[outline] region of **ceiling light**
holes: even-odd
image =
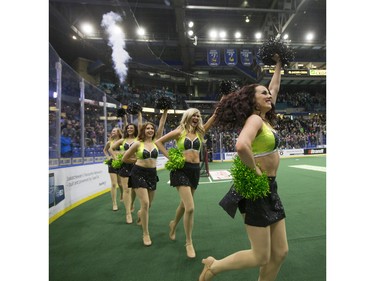
[[[314,36],[314,34],[310,32],[310,34],[309,32],[306,36],[306,40],[310,41],[313,40]]]
[[[194,34],[193,30],[189,30],[188,33],[189,36],[192,36]]]
[[[247,23],[251,22],[250,21],[249,17],[247,16],[246,15],[245,22]]]
[[[137,31],[137,34],[141,36],[145,35],[145,29],[141,27],[139,27]]]
[[[236,31],[234,35],[236,39],[241,38],[241,33],[237,31],[237,33]]]
[[[284,34],[283,38],[284,40],[288,39],[288,34]]]
[[[225,31],[220,31],[219,36],[219,37],[223,39],[224,38],[225,38],[227,34],[226,33]]]
[[[188,27],[191,28],[194,26],[194,22],[190,21],[188,24]]]
[[[244,2],[241,4],[241,7],[248,7],[249,6],[248,1],[244,0],[246,1],[242,1]]]
[[[260,39],[262,36],[261,32],[257,32],[256,34],[255,32],[255,37],[256,39]]]
[[[211,39],[215,39],[217,36],[217,31],[215,30],[211,30],[209,33],[209,35]]]
[[[83,23],[81,27],[83,32],[88,35],[92,34],[94,30],[93,26],[92,25],[88,23]]]

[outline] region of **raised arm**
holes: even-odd
[[[155,137],[156,140],[160,138],[162,135],[168,112],[168,111],[166,108],[163,112],[159,122],[158,130],[157,131]]]
[[[207,121],[203,126],[206,133],[209,130],[213,124],[215,120],[217,115],[216,110],[217,112],[217,108],[216,108],[213,114]]]
[[[123,126],[122,131],[125,132],[125,129],[128,124],[128,120],[127,119],[128,117],[126,113],[125,114],[123,117]]]
[[[140,110],[138,113],[138,132],[140,132],[143,122],[142,124],[142,113]]]
[[[276,63],[275,67],[275,71],[273,75],[269,85],[269,89],[271,93],[272,97],[272,101],[275,106],[276,104],[277,96],[280,88],[281,78],[281,70],[282,66],[280,58],[278,54],[274,54],[273,58]]]

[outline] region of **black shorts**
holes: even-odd
[[[130,175],[132,167],[133,169],[134,164],[132,163],[123,163],[121,167],[118,172],[118,175],[121,177],[129,177]]]
[[[277,183],[274,177],[269,177],[270,192],[271,192],[268,196],[254,200],[242,198],[238,203],[238,208],[241,214],[245,214],[245,224],[255,226],[265,227],[274,223],[286,217],[282,203],[280,198],[277,192]]]
[[[112,160],[114,159],[110,159],[108,163],[108,173],[111,173],[118,174],[118,172],[119,170],[113,167],[112,166]]]
[[[134,165],[131,171],[129,181],[129,186],[133,188],[146,188],[150,190],[156,190],[156,186],[159,179],[157,175],[157,173],[156,168],[145,168],[140,166]]]
[[[193,163],[185,162],[184,166],[182,169],[178,169],[170,172],[170,185],[175,187],[180,186],[189,186],[195,189],[196,189],[199,183],[200,175],[200,164],[198,163]]]

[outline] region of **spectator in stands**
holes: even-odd
[[[285,215],[283,206],[277,192],[277,185],[275,180],[279,164],[278,143],[278,138],[272,126],[275,116],[274,107],[280,87],[282,62],[277,54],[272,57],[276,63],[275,70],[268,88],[258,84],[246,85],[239,90],[224,97],[218,105],[217,116],[218,124],[227,127],[243,127],[236,142],[237,153],[242,162],[259,176],[265,171],[269,179],[270,195],[255,200],[242,198],[238,203],[238,208],[243,216],[247,234],[251,244],[251,249],[239,251],[220,259],[216,259],[210,256],[202,260],[204,266],[198,281],[210,280],[216,275],[222,272],[255,267],[260,267],[258,281],[275,280],[288,251],[285,222]],[[233,193],[229,192],[223,199],[233,199]]]
[[[143,242],[145,246],[150,246],[152,243],[149,232],[149,210],[154,197],[158,180],[156,168],[156,163],[159,153],[155,143],[155,139],[158,139],[162,134],[167,116],[168,109],[164,111],[160,119],[158,130],[155,135],[155,125],[149,121],[143,124],[139,132],[137,140],[129,148],[125,153],[122,159],[124,163],[135,163],[131,171],[130,176],[132,189],[134,189],[139,200],[140,204],[140,209],[137,214],[138,214],[139,222],[142,226],[143,234]]]
[[[118,169],[113,168],[112,166],[112,162],[115,158],[114,159],[115,155],[112,155],[109,150],[112,145],[117,141],[122,138],[122,133],[120,129],[121,128],[113,128],[110,137],[103,150],[104,153],[108,161],[108,171],[110,175],[111,183],[111,190],[112,208],[113,212],[118,210],[117,199],[117,187],[118,185],[122,194],[123,190],[121,184],[120,178],[118,175]]]
[[[68,132],[67,128],[64,128],[61,133],[61,139],[60,137],[61,143],[61,157],[72,157],[72,140],[68,133]]]
[[[131,170],[135,163],[123,163],[121,167],[118,172],[122,185],[124,192],[125,219],[125,221],[130,225],[133,221],[131,212],[132,213],[134,209],[134,203],[136,196],[135,191],[129,185],[129,178]],[[124,154],[133,144],[137,140],[138,132],[142,125],[142,114],[141,110],[138,114],[138,126],[132,123],[127,124],[127,115],[124,116],[124,124],[125,126],[124,133],[124,137],[114,143],[109,150],[113,154],[121,153]]]
[[[182,217],[184,217],[183,222],[186,238],[185,244],[187,256],[194,259],[196,255],[192,240],[192,235],[194,219],[194,204],[193,195],[197,188],[200,176],[199,153],[202,146],[203,139],[205,134],[212,125],[215,119],[215,114],[209,118],[204,125],[202,119],[199,109],[191,108],[184,112],[179,126],[174,130],[168,133],[155,142],[161,152],[168,158],[168,152],[164,145],[167,141],[175,140],[178,148],[182,151],[185,159],[184,167],[170,172],[170,185],[176,187],[180,197],[180,202],[176,210],[174,219],[169,224],[169,236],[171,240],[175,240],[177,226]]]
[[[68,119],[67,118],[62,126],[62,129],[65,130],[65,135],[71,138],[72,140],[75,137],[76,131],[74,127],[73,128],[72,120]]]

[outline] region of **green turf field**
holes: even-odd
[[[196,281],[202,269],[201,259],[209,255],[221,258],[233,252],[250,247],[241,217],[238,213],[234,220],[217,204],[228,190],[231,184],[230,180],[225,178],[232,162],[209,163],[209,168],[213,177],[201,177],[201,181],[195,196],[195,221],[193,237],[197,258],[193,260],[187,259],[184,245],[185,241],[182,223],[177,230],[176,241],[170,241],[168,237],[168,223],[172,219],[179,200],[178,192],[168,184],[169,172],[165,170],[157,172],[160,179],[150,214],[149,230],[153,243],[151,247],[144,247],[142,241],[142,229],[134,223],[130,225],[125,224],[125,211],[121,202],[119,212],[113,212],[109,192],[97,197],[75,208],[49,225],[49,281],[144,281],[148,280],[159,281]],[[277,180],[280,194],[287,216],[286,220],[289,245],[289,254],[280,272],[277,280],[290,281],[322,281],[326,279],[326,156],[286,158],[281,159]],[[257,280],[257,269],[227,272],[219,275],[213,280]]]

